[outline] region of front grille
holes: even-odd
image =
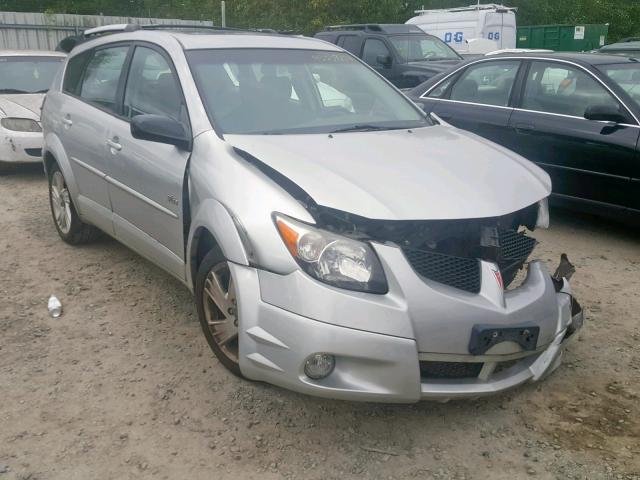
[[[479,293],[481,286],[481,273],[479,259],[495,262],[500,269],[505,288],[511,284],[522,266],[533,250],[536,244],[536,240],[522,233],[512,230],[501,229],[498,233],[498,246],[491,253],[479,254],[473,252],[468,257],[441,253],[435,250],[403,248],[403,253],[414,270],[423,277],[471,293]]]
[[[537,243],[535,239],[528,237],[524,234],[513,230],[501,230],[499,233],[499,239],[500,245],[498,262],[505,288],[506,288],[512,283],[518,272],[535,247]]]
[[[452,379],[477,378],[483,366],[483,363],[455,362],[419,361],[419,363],[421,378],[440,379]]]
[[[440,253],[414,249],[403,249],[404,254],[414,270],[423,277],[472,293],[477,293],[480,291],[481,281],[480,265],[477,259],[459,257],[442,254]]]
[[[41,157],[42,155],[42,149],[38,148],[26,148],[25,151],[28,155],[35,157]]]

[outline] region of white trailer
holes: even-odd
[[[496,4],[480,4],[466,7],[432,10],[415,10],[416,15],[405,23],[417,25],[426,32],[440,38],[460,53],[470,53],[468,40],[481,39],[496,42],[493,50],[516,48],[516,9]]]

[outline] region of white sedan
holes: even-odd
[[[58,52],[42,51],[20,51],[0,50],[0,172],[10,164],[40,162],[42,154],[42,130],[40,122],[40,115],[43,99],[61,65],[66,55]]]

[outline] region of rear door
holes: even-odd
[[[146,44],[137,44],[133,53],[124,91],[122,115],[109,124],[107,143],[109,163],[109,191],[114,213],[113,220],[116,237],[132,248],[180,278],[184,278],[184,267],[185,261],[184,240],[183,189],[189,152],[168,144],[136,139],[131,135],[130,120],[137,115],[149,114],[165,116],[179,121],[188,127],[188,115],[179,80],[169,56],[158,47]]]
[[[535,162],[550,174],[555,194],[568,200],[583,199],[591,202],[594,208],[615,206],[621,208],[628,206],[631,195],[631,178],[634,166],[637,161],[636,150],[639,133],[638,125],[623,105],[589,72],[575,65],[562,62],[537,60],[530,63],[521,99],[510,120],[509,128],[516,139],[511,148],[530,160]],[[628,115],[628,122],[617,124],[584,119],[585,111],[591,106],[611,106]]]
[[[424,97],[430,104],[429,108],[446,121],[460,128],[473,132],[497,143],[504,144],[507,140],[507,129],[510,117],[513,110],[510,103],[521,61],[516,59],[481,62],[469,65],[466,69],[437,86]]]
[[[113,233],[111,218],[111,206],[105,177],[108,170],[108,162],[105,141],[107,134],[107,124],[117,110],[117,93],[121,87],[125,62],[130,48],[129,44],[116,44],[103,46],[74,57],[70,60],[66,70],[63,90],[67,96],[62,105],[60,113],[62,125],[61,137],[79,189],[77,205],[83,217],[105,231]]]

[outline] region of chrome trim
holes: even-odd
[[[629,125],[632,126],[640,126],[640,121],[638,118],[620,98],[616,93],[611,90],[601,79],[596,76],[589,70],[583,66],[570,60],[538,57],[516,57],[510,56],[506,57],[502,57],[485,58],[479,59],[466,64],[454,70],[425,92],[418,98],[423,99],[427,99],[426,94],[427,95],[449,78],[464,69],[474,64],[492,61],[495,62],[505,60],[528,60],[552,62],[567,64],[577,67],[585,72],[603,86],[627,111],[639,125]],[[536,112],[537,113],[549,113],[547,112]],[[443,99],[434,99],[438,101]],[[577,119],[582,117],[573,117]]]
[[[175,213],[129,187],[114,179],[98,169],[81,161],[74,157],[71,157],[71,160],[92,173],[103,179],[110,184],[126,192],[163,213],[173,218],[177,219],[180,217]]]
[[[583,173],[599,176],[623,180],[630,180],[632,177],[612,174],[595,171],[576,168],[559,165],[551,164],[540,162],[533,162],[540,166],[559,169],[562,170],[566,170]]]
[[[154,201],[133,189],[122,183],[106,175],[105,180],[112,185],[126,192],[147,204],[173,218],[178,219],[179,217],[178,215]]]
[[[545,112],[527,109],[519,108],[513,108],[514,111],[518,111],[530,113],[534,113],[544,115],[560,116],[561,117],[569,118],[586,121],[593,121],[604,124],[608,124],[613,122],[594,120],[590,120],[583,117],[564,114],[555,113],[551,112]],[[614,125],[636,128],[640,128],[640,125],[629,124],[625,123],[617,123]]]
[[[494,105],[478,103],[474,102],[470,102],[455,100],[448,99],[432,98],[428,98],[428,100],[435,101],[439,101],[446,102],[463,104],[468,105],[472,105],[486,107],[490,107],[509,110],[514,110],[514,108],[512,107]]]
[[[455,103],[477,106],[488,108],[495,108],[518,111],[546,115],[550,115],[581,120],[588,121],[594,121],[596,120],[589,120],[583,117],[549,112],[545,112],[533,110],[512,107],[508,107],[470,102],[456,100],[435,98],[428,98],[429,101],[435,101]],[[615,125],[636,128],[640,128],[640,125],[636,125],[623,123],[619,123]],[[611,123],[606,121],[596,121],[598,122],[604,124]]]
[[[73,162],[82,167],[101,178],[106,178],[106,174],[100,170],[90,165],[89,165],[82,161],[74,157],[70,157]]]

